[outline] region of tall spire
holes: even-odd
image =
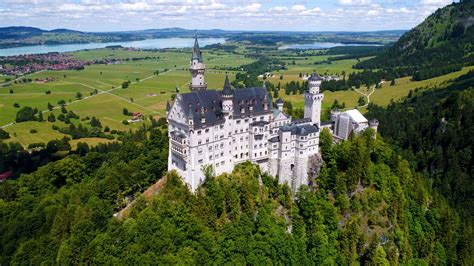
[[[192,55],[192,60],[198,60],[198,62],[203,62],[202,57],[202,53],[201,53],[197,37],[197,32],[195,35],[195,40]]]
[[[200,51],[199,44],[197,39],[197,35],[196,33],[194,46],[192,52],[192,57],[190,62],[190,66],[189,70],[191,74],[190,90],[193,92],[196,91],[206,90],[207,88],[207,84],[206,84],[204,75],[205,71],[205,66],[203,62],[202,56],[202,52]]]
[[[234,94],[233,93],[229,80],[227,73],[226,76],[224,84],[223,91],[222,93],[224,97],[230,97]]]

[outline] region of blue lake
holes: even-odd
[[[326,49],[334,47],[343,46],[382,46],[379,44],[346,44],[342,43],[324,42],[314,42],[316,43],[304,44],[297,44],[285,45],[278,48],[281,49]]]
[[[145,49],[181,48],[193,47],[194,42],[194,38],[161,38],[159,39],[149,39],[137,41],[116,42],[98,43],[65,44],[57,45],[37,45],[31,46],[0,49],[0,56],[9,56],[25,54],[36,54],[54,52],[69,52],[87,49],[95,49],[113,45],[120,45],[125,47],[129,47]],[[222,43],[226,42],[224,38],[200,38],[199,41],[201,47],[212,44]]]

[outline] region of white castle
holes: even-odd
[[[283,100],[277,99],[275,109],[265,87],[233,89],[226,75],[223,90],[208,90],[205,80],[205,67],[200,49],[196,38],[190,63],[191,81],[189,86],[191,93],[177,93],[172,106],[168,101],[166,109],[169,135],[169,147],[168,170],[176,170],[194,192],[204,180],[203,166],[211,165],[216,175],[232,171],[235,165],[247,161],[257,164],[261,169],[278,178],[281,184],[287,183],[295,192],[301,185],[309,183],[309,175],[314,172],[314,159],[319,158],[319,136],[321,105],[324,96],[319,90],[322,79],[314,72],[308,80],[308,90],[305,94],[304,118],[295,122],[283,112]]]

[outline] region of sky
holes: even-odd
[[[263,0],[257,1],[239,0],[82,0],[0,0],[0,27],[9,26],[29,26],[47,29],[66,28],[75,30],[96,32],[105,31],[115,31],[136,30],[157,28],[180,27],[188,29],[263,30],[312,31],[366,31],[399,29],[404,30],[412,28],[421,22],[436,9],[452,3],[452,0],[336,0],[331,1],[309,0],[304,1],[284,0]]]

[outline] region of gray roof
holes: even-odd
[[[319,127],[318,129],[317,125],[308,125],[310,124],[298,125],[293,124],[291,125],[286,125],[281,128],[282,131],[285,132],[291,132],[292,135],[305,136],[311,133],[315,133],[319,131]]]
[[[253,105],[252,115],[270,114],[273,109],[271,101],[268,101],[268,109],[264,110],[264,104],[265,95],[267,95],[267,101],[268,99],[268,93],[266,89],[262,87],[255,87],[253,88],[235,89],[234,92],[233,102],[234,114],[235,117],[240,117],[242,116],[241,112],[241,108],[244,108],[245,112],[244,111],[245,116],[249,116],[250,112],[248,106]]]
[[[294,120],[292,123],[292,125],[296,125],[301,124],[309,123],[311,122],[311,118],[300,118],[302,119]]]
[[[232,96],[233,92],[233,91],[230,84],[228,77],[228,75],[226,75],[226,76],[223,89],[222,94],[223,95],[228,96]]]
[[[308,81],[318,81],[323,79],[316,73],[316,72],[315,70],[308,79]]]
[[[200,62],[203,62],[202,55],[198,42],[197,35],[195,37],[195,41],[192,53],[192,60],[197,59],[199,63]]]
[[[269,124],[269,122],[267,121],[255,121],[251,123],[250,126],[257,126],[261,127]]]
[[[188,114],[188,118],[192,118],[194,123],[194,127],[198,128],[202,127],[201,123],[202,109],[204,109],[205,124],[208,125],[222,124],[225,120],[222,110],[222,91],[210,90],[202,90],[183,94],[181,94],[181,103],[184,113]],[[250,113],[249,106],[253,105],[252,115],[271,114],[273,108],[270,100],[268,103],[268,109],[264,110],[265,94],[268,98],[267,92],[264,88],[260,87],[253,88],[233,89],[234,96],[233,99],[234,117],[241,117],[242,115],[240,108],[244,108],[244,115],[249,117]]]
[[[166,111],[169,112],[171,108],[169,101],[167,99],[166,107]]]
[[[192,118],[194,123],[194,127],[197,128],[202,127],[201,122],[201,109],[204,108],[204,117],[207,125],[219,124],[224,122],[224,117],[222,113],[221,97],[220,92],[213,90],[203,90],[182,94],[181,93],[182,98],[181,102],[184,113],[188,113],[188,118]]]

